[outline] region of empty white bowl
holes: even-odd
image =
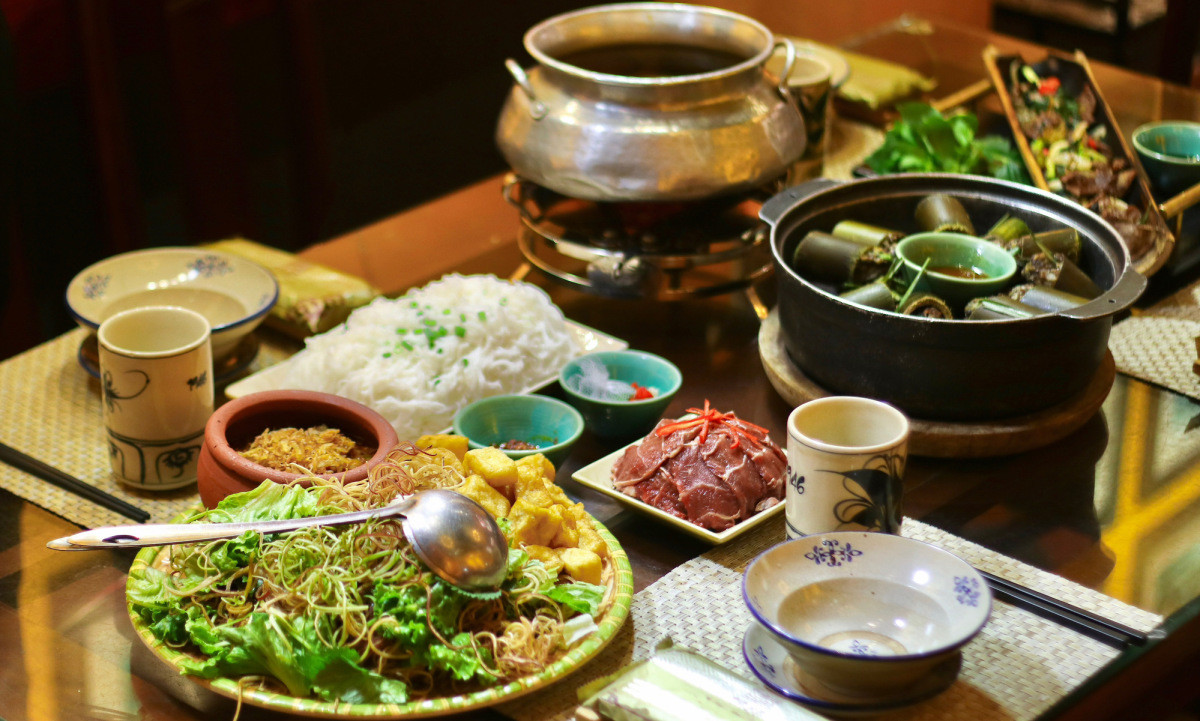
[[[931,545],[897,535],[866,532],[835,532],[806,536],[774,546],[757,557],[747,567],[743,581],[744,600],[755,619],[779,641],[802,669],[834,692],[864,697],[892,694],[921,679],[953,655],[982,629],[991,613],[991,593],[980,573],[957,556]]]
[[[65,293],[67,308],[80,326],[95,331],[105,319],[119,311],[151,305],[169,305],[186,307],[205,316],[212,327],[212,350],[214,359],[223,358],[235,349],[240,341],[259,325],[278,299],[279,286],[274,276],[262,266],[238,256],[202,248],[162,247],[124,253],[97,262],[78,273],[69,284]]]

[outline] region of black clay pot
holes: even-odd
[[[1035,188],[982,177],[941,174],[905,174],[845,182],[815,181],[782,191],[763,205],[760,215],[771,227],[771,243],[778,283],[778,310],[784,342],[791,358],[805,374],[831,392],[872,397],[892,403],[913,417],[932,420],[986,420],[1031,413],[1062,403],[1083,390],[1104,361],[1113,315],[1131,305],[1145,289],[1146,279],[1132,269],[1128,253],[1118,233],[1108,223],[1076,203]],[[1022,319],[977,321],[930,319],[875,310],[840,299],[834,289],[803,279],[788,263],[796,245],[810,230],[830,231],[839,220],[852,219],[909,233],[918,231],[913,216],[918,201],[933,193],[950,193],[962,202],[981,234],[1007,213],[1021,217],[1034,232],[1067,226],[1076,228],[1084,241],[1079,265],[1104,292],[1097,298],[1072,310]]]

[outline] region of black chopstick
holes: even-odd
[[[150,513],[104,491],[69,475],[60,470],[5,444],[0,443],[0,459],[12,466],[27,472],[63,489],[74,493],[92,502],[140,523],[150,520]]]
[[[1143,645],[1149,640],[1149,635],[1120,623],[1093,613],[985,571],[979,570],[995,594],[1006,601],[1042,617],[1070,628],[1090,637],[1121,649],[1134,645]]]

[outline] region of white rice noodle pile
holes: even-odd
[[[355,400],[374,409],[391,422],[401,440],[416,440],[418,435],[438,432],[451,424],[455,411],[472,401],[494,395],[521,392],[556,376],[564,363],[578,353],[561,312],[542,289],[527,283],[502,280],[490,275],[464,276],[453,273],[396,299],[379,298],[352,313],[344,324],[307,340],[306,348],[294,356],[283,387],[323,391]]]

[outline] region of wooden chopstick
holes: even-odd
[[[94,503],[140,523],[150,520],[150,513],[104,491],[69,475],[60,470],[5,444],[0,443],[0,459],[12,466],[36,476],[67,491],[72,492]]]
[[[995,594],[1006,601],[1042,617],[1070,628],[1090,637],[1118,648],[1125,648],[1131,645],[1144,645],[1149,639],[1149,635],[1125,625],[982,570],[978,570]]]

